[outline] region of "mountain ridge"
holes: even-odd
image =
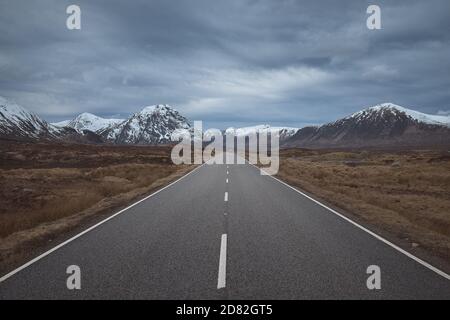
[[[396,105],[392,103],[384,103],[361,110],[341,119],[318,126],[302,128],[294,135],[285,141],[283,147],[330,148],[375,147],[410,146],[443,146],[450,145],[450,117],[430,115]]]
[[[450,116],[430,115],[396,105],[392,103],[384,103],[360,110],[340,119],[318,126],[310,126],[301,128],[283,127],[272,127],[267,124],[238,128],[228,127],[223,133],[232,133],[238,136],[256,132],[272,132],[276,130],[280,132],[280,144],[284,147],[325,148],[380,147],[407,146],[450,146]],[[184,129],[192,131],[192,127],[190,121],[171,106],[164,104],[160,104],[149,106],[143,108],[126,119],[106,119],[86,112],[79,115],[73,119],[51,124],[47,122],[34,113],[15,103],[0,96],[0,137],[4,139],[100,143],[129,144],[160,144],[173,142],[171,136],[177,130]]]
[[[116,124],[124,121],[126,119],[113,119],[103,118],[87,112],[83,112],[71,120],[66,120],[51,124],[58,127],[70,127],[81,133],[84,130],[88,130],[93,132],[97,132],[105,129]]]

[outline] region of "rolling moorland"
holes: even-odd
[[[355,220],[383,235],[407,250],[420,256],[423,253],[430,253],[434,256],[438,256],[447,262],[446,268],[450,267],[450,151],[446,150],[346,150],[328,150],[286,149],[281,151],[279,178],[293,186],[297,187],[330,205]]]
[[[171,163],[169,146],[130,146],[67,144],[55,143],[31,143],[0,140],[0,203],[0,271],[5,271],[31,257],[56,242],[67,237],[73,232],[94,223],[167,184],[189,171],[191,166],[176,166]]]

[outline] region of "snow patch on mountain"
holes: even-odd
[[[355,113],[344,119],[357,119],[362,120],[366,119],[375,113],[380,115],[382,118],[384,114],[391,113],[404,113],[410,118],[416,121],[432,125],[437,125],[450,127],[450,116],[440,115],[431,115],[419,112],[414,110],[408,109],[398,105],[391,103],[383,103],[378,105],[370,107]]]
[[[84,130],[88,130],[94,132],[98,132],[115,125],[125,121],[124,119],[108,119],[100,117],[90,113],[85,112],[79,115],[72,120],[67,120],[52,124],[55,126],[60,127],[70,127],[74,129],[81,134]]]
[[[60,128],[69,126],[69,123],[73,120],[63,120],[63,121],[51,123],[51,125],[55,127],[59,127]]]

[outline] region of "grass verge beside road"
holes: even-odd
[[[450,153],[446,151],[343,151],[288,149],[280,152],[280,169],[277,177],[345,211],[370,228],[371,226],[400,241],[402,246],[412,253],[425,251],[441,258],[450,265]]]
[[[0,272],[3,273],[37,254],[48,246],[65,239],[73,232],[96,222],[166,185],[190,171],[194,166],[174,166],[170,158],[170,146],[156,147],[107,146],[21,143],[0,141],[0,203]]]

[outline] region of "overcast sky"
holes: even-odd
[[[324,123],[377,103],[391,102],[427,113],[447,113],[450,109],[450,0],[416,1],[374,1],[226,0],[172,0],[88,1],[0,0],[0,95],[14,100],[50,121],[68,119],[82,112],[91,112],[103,117],[125,117],[147,105],[168,103],[192,120],[204,120],[207,126],[221,128],[265,123],[290,126]],[[82,9],[82,29],[74,31],[66,29],[66,6],[77,3]],[[382,30],[368,30],[366,26],[368,4],[379,4],[382,15]]]

